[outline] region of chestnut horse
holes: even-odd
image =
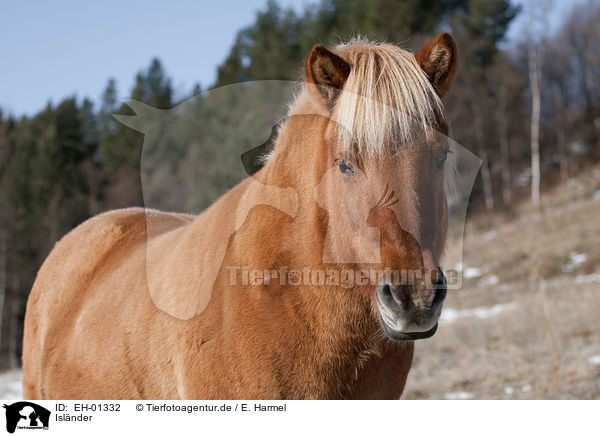
[[[359,38],[330,50],[318,44],[306,56],[304,84],[291,106],[263,168],[231,190],[198,216],[139,209],[115,210],[89,219],[60,240],[41,267],[28,300],[23,346],[24,394],[27,399],[397,399],[401,395],[412,361],[414,340],[429,337],[435,332],[446,292],[444,276],[439,266],[448,222],[443,164],[448,154],[447,143],[432,140],[432,131],[447,133],[440,100],[452,81],[456,66],[456,46],[450,35],[443,32],[414,55],[391,44],[376,44]],[[411,271],[432,280],[394,281],[389,271]],[[374,282],[363,275],[365,265],[383,271]],[[350,271],[354,273],[354,281],[339,281]],[[326,282],[317,273],[327,271]]]

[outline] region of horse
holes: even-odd
[[[332,48],[315,45],[306,57],[302,82],[261,168],[196,216],[135,208],[110,211],[88,219],[58,241],[38,272],[27,303],[23,343],[24,397],[36,399],[399,399],[413,360],[414,341],[434,335],[446,294],[445,277],[440,265],[447,230],[448,212],[445,198],[447,143],[434,140],[434,132],[448,133],[441,101],[455,75],[457,55],[456,42],[444,31],[413,55],[395,45],[356,38]],[[414,273],[408,280],[397,280],[396,271]]]

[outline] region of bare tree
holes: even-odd
[[[531,132],[530,137],[531,159],[531,199],[533,204],[537,206],[540,200],[540,182],[541,178],[540,161],[539,133],[540,127],[541,94],[540,85],[540,74],[542,58],[540,47],[534,43],[530,38],[528,50],[528,60],[531,95],[532,102],[531,117]]]
[[[531,199],[534,206],[539,205],[540,199],[541,168],[540,161],[540,134],[541,90],[541,72],[543,56],[543,43],[544,33],[547,28],[547,12],[552,6],[551,2],[542,3],[531,0],[526,3],[527,13],[527,37],[528,59],[528,68],[531,96],[531,120],[530,137],[531,159]]]
[[[498,130],[500,146],[500,152],[502,168],[501,174],[502,180],[502,197],[505,205],[510,205],[512,198],[512,187],[509,154],[510,156],[509,143],[508,118],[508,90],[506,84],[500,82],[498,92],[497,118],[498,126]]]
[[[471,101],[471,108],[475,131],[475,140],[476,142],[478,155],[482,160],[481,173],[484,197],[484,203],[487,210],[492,210],[494,207],[493,191],[487,151],[485,144],[485,139],[484,122],[481,109],[477,99],[473,98]]]

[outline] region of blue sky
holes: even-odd
[[[179,95],[189,93],[195,83],[200,82],[203,87],[210,85],[215,79],[217,65],[222,62],[232,44],[238,30],[252,23],[257,10],[264,8],[266,0],[239,0],[203,1],[175,0],[169,2],[147,1],[28,1],[11,0],[3,2],[0,14],[0,39],[2,46],[0,57],[0,108],[15,115],[32,114],[43,108],[50,99],[54,104],[67,96],[89,97],[97,102],[110,76],[116,78],[120,97],[124,99],[129,93],[136,73],[149,65],[150,60],[155,56],[161,59]],[[566,0],[554,5],[550,17],[551,24],[557,23],[573,3],[581,0]],[[278,0],[279,4],[300,9],[309,1]],[[523,24],[517,21],[509,33],[511,37],[517,36]]]

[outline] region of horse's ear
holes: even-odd
[[[330,51],[320,44],[316,44],[311,50],[306,58],[305,67],[305,79],[307,83],[315,84],[318,91],[326,100],[328,104],[332,104],[340,90],[342,89],[350,73],[351,67],[345,60]]]
[[[456,72],[457,56],[457,48],[454,40],[448,32],[442,32],[434,39],[426,44],[415,56],[417,61],[428,76],[431,82],[435,87],[441,98],[448,90]]]

